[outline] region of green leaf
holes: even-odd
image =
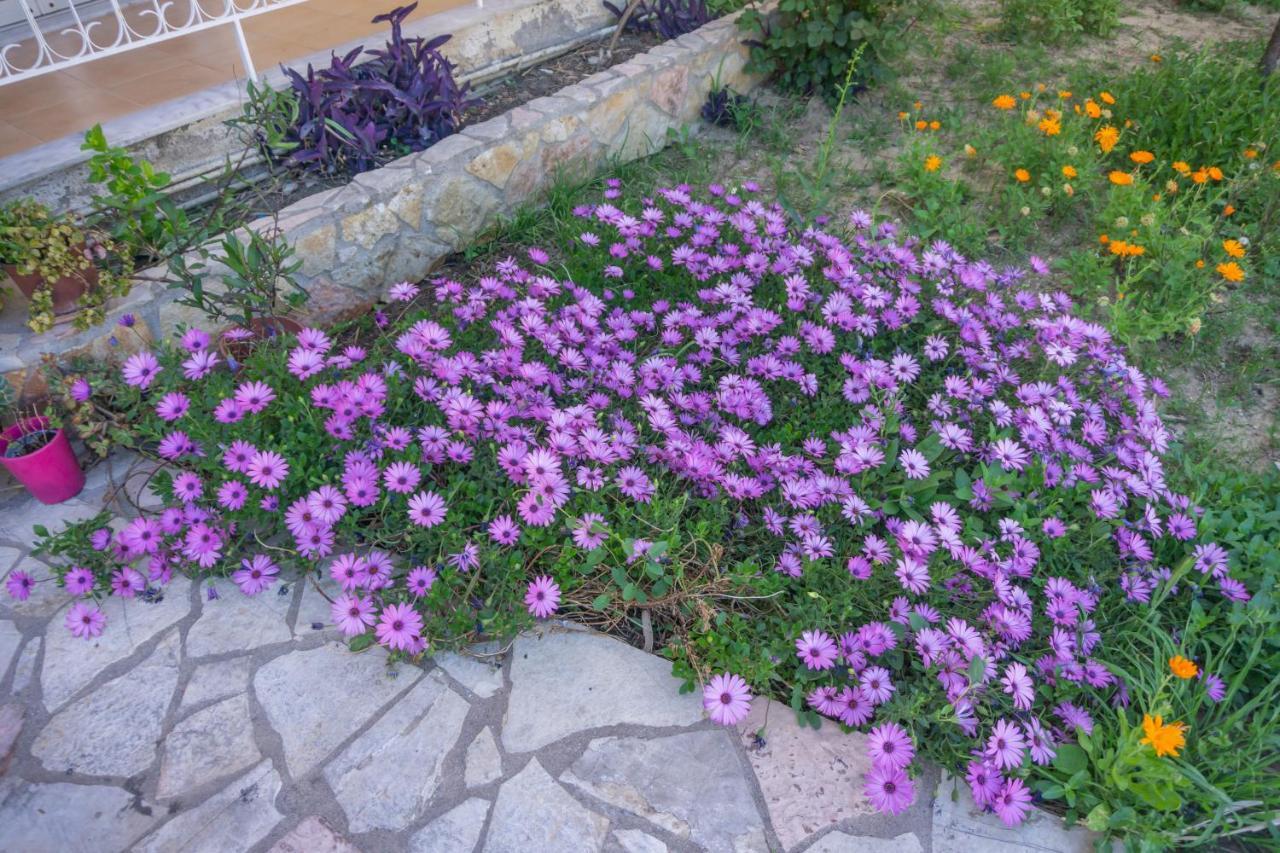
[[[975,655],[971,660],[968,669],[968,677],[970,685],[974,685],[980,683],[984,676],[986,671],[986,661],[981,655]]]
[[[592,608],[597,611],[604,611],[608,606],[611,600],[611,597],[607,592],[594,598],[592,602]]]
[[[355,652],[363,651],[371,646],[374,641],[374,637],[372,633],[367,632],[352,638],[349,642],[349,647],[350,651]]]
[[[40,524],[35,524],[32,528],[36,535],[40,537],[45,537],[49,536],[48,530],[45,526]]]
[[[1074,774],[1087,769],[1088,765],[1088,754],[1079,746],[1072,744],[1064,744],[1058,748],[1053,764],[1056,768],[1068,774]]]

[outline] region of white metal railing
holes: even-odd
[[[301,3],[307,0],[143,0],[130,4],[115,0],[91,4],[107,8],[90,18],[92,5],[74,0],[0,0],[4,7],[15,1],[22,15],[9,14],[17,21],[16,30],[0,48],[0,86],[115,54],[218,26],[229,25],[234,28],[247,79],[257,79],[242,26],[242,19]]]

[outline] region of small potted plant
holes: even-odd
[[[85,483],[85,477],[64,431],[49,418],[34,411],[26,415],[17,406],[16,393],[8,381],[0,376],[0,412],[12,413],[12,423],[0,431],[0,464],[28,489],[35,498],[46,504],[58,504],[80,493]]]
[[[53,326],[57,317],[70,315],[81,309],[98,307],[119,288],[118,275],[102,264],[113,250],[112,239],[96,229],[84,227],[70,215],[53,214],[48,208],[32,199],[24,198],[0,207],[0,266],[31,303],[29,325],[36,332],[46,331]],[[96,315],[91,309],[81,322],[90,326]]]

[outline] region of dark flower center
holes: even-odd
[[[732,698],[731,693],[725,692],[720,695],[720,699],[721,703],[726,705],[731,704]]]

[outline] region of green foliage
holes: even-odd
[[[882,0],[780,0],[775,10],[769,13],[748,7],[739,18],[739,25],[752,34],[752,68],[763,73],[774,75],[782,89],[806,95],[819,95],[834,107],[842,97],[841,86],[850,62],[859,48],[865,46],[866,54],[858,66],[855,90],[887,72],[885,61],[899,50],[903,35],[913,15],[921,13],[921,5],[911,0],[899,4]]]
[[[199,309],[216,322],[236,322],[248,327],[253,319],[273,316],[305,302],[309,294],[297,283],[296,274],[302,263],[295,255],[295,251],[276,230],[264,231],[248,229],[248,240],[243,240],[235,233],[224,234],[217,248],[206,255],[209,261],[226,269],[220,276],[223,287],[209,288],[204,286],[205,263],[193,261],[178,284],[183,291],[177,302]]]
[[[254,146],[272,163],[280,163],[287,155],[298,147],[299,143],[293,136],[293,129],[299,118],[299,104],[296,92],[292,89],[278,90],[267,84],[249,80],[246,86],[246,97],[241,106],[241,115],[226,121],[226,125],[244,134],[248,142]]]
[[[1060,44],[1073,40],[1081,34],[1105,38],[1110,36],[1118,23],[1120,0],[1000,0],[1000,19],[1002,35],[1016,41],[1028,40],[1041,43]]]

